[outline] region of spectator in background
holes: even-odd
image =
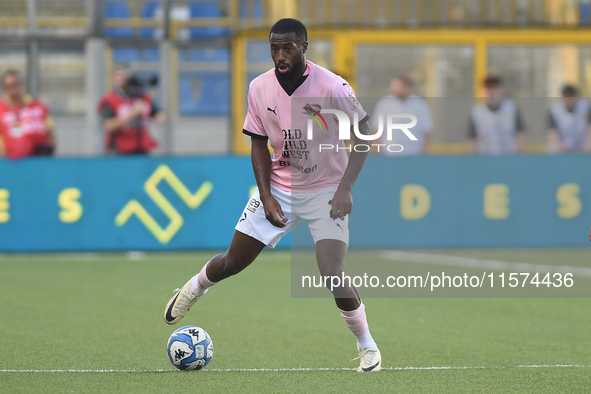
[[[371,119],[371,125],[374,132],[378,130],[380,118],[382,118],[382,126],[384,131],[379,143],[392,144],[399,144],[403,146],[403,150],[398,153],[392,153],[387,150],[380,150],[380,153],[389,154],[417,155],[426,152],[430,141],[433,128],[433,122],[431,112],[429,106],[425,100],[413,94],[413,82],[409,77],[403,76],[399,76],[391,80],[389,88],[389,95],[381,99],[376,106],[373,116]],[[397,113],[409,113],[417,116],[417,124],[410,130],[417,139],[417,141],[412,141],[405,134],[393,132],[392,141],[386,141],[387,136],[386,131],[386,114],[394,114]],[[402,119],[394,119],[402,122],[409,121]]]
[[[12,159],[16,159],[28,156],[39,155],[52,155],[55,147],[55,140],[53,132],[53,122],[49,115],[49,111],[46,105],[37,99],[25,94],[24,84],[17,70],[9,70],[3,73],[1,81],[4,95],[0,101],[0,156],[5,155]]]
[[[469,129],[470,149],[472,153],[493,154],[507,154],[519,152],[523,152],[525,144],[525,129],[520,112],[514,101],[504,96],[501,78],[492,74],[484,80],[484,89],[485,103],[474,105],[471,111]]]
[[[149,119],[154,118],[158,123],[165,124],[167,115],[160,111],[144,88],[144,82],[132,75],[129,67],[122,65],[115,66],[113,77],[114,81],[114,87],[111,91],[104,95],[99,104],[98,109],[99,113],[102,117],[105,133],[106,151],[121,154],[146,154],[157,146],[156,141],[151,137],[148,127]]]
[[[579,98],[578,92],[576,88],[567,84],[562,91],[562,100],[554,104],[550,109],[548,115],[548,130],[547,137],[549,153],[559,153],[570,152],[591,151],[591,107],[585,99]]]

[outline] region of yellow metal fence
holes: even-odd
[[[309,31],[309,40],[329,40],[332,44],[332,70],[346,79],[356,88],[358,72],[357,57],[357,48],[361,45],[458,45],[470,46],[474,47],[473,74],[474,97],[481,97],[482,82],[489,71],[488,51],[491,46],[539,46],[562,45],[591,45],[591,31],[583,29],[572,30],[568,29],[555,30],[551,29],[432,29],[410,30],[406,29],[386,30],[364,29],[313,29]],[[269,36],[267,31],[240,32],[234,37],[232,47],[232,95],[233,151],[237,153],[249,153],[251,142],[241,134],[241,127],[245,117],[247,80],[247,66],[246,55],[247,45],[250,40],[265,40]],[[465,153],[467,148],[462,144],[435,144],[431,149],[431,153]],[[527,150],[531,152],[541,152],[546,148],[540,143],[528,145]]]

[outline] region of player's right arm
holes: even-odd
[[[277,227],[284,228],[288,219],[286,218],[278,201],[272,196],[270,188],[271,164],[271,155],[267,143],[267,139],[251,137],[251,158],[253,169],[259,192],[267,220],[273,225]]]
[[[254,92],[257,89],[253,87],[256,79],[250,85],[247,97],[248,107],[243,129],[243,133],[251,137],[251,158],[254,174],[259,191],[260,198],[264,208],[266,218],[272,225],[282,228],[286,227],[287,220],[278,201],[271,195],[270,183],[272,163],[268,143],[269,139],[261,118]]]

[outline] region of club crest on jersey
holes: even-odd
[[[326,122],[324,118],[320,113],[321,109],[321,106],[317,104],[307,104],[302,108],[307,112],[303,112],[303,114],[305,114],[309,116],[315,120],[319,125],[322,131],[323,127],[321,122],[320,121],[321,119],[325,127],[328,129],[327,123]]]

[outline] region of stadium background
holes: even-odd
[[[57,157],[0,161],[0,392],[169,393],[192,390],[208,393],[282,392],[569,393],[589,392],[591,373],[589,294],[590,155],[545,155],[545,112],[565,81],[579,85],[583,96],[591,96],[591,16],[589,0],[188,0],[182,1],[0,0],[0,71],[15,67],[25,74],[29,91],[47,102],[56,121]],[[165,344],[174,328],[162,322],[162,310],[173,293],[216,252],[225,249],[254,182],[241,130],[248,80],[272,66],[266,42],[268,27],[282,16],[296,16],[310,27],[310,58],[348,78],[362,98],[386,95],[386,84],[394,74],[413,73],[419,95],[428,96],[437,122],[431,155],[395,158],[370,156],[355,188],[351,232],[364,225],[362,209],[379,209],[371,219],[375,231],[352,234],[356,246],[347,255],[347,271],[394,275],[430,273],[506,274],[543,269],[577,273],[573,290],[527,284],[524,289],[498,288],[494,296],[474,288],[462,298],[448,298],[443,291],[414,297],[373,298],[361,287],[372,333],[385,359],[379,374],[356,374],[354,339],[330,299],[294,294],[293,257],[314,257],[312,252],[264,251],[247,270],[214,286],[181,323],[204,327],[213,339],[216,354],[206,369],[195,374],[177,372],[167,358]],[[166,129],[152,128],[161,144],[157,152],[147,158],[104,156],[96,104],[101,94],[111,87],[111,69],[118,62],[129,62],[136,73],[161,77],[154,94],[172,119]],[[467,112],[487,70],[500,72],[527,119],[528,154],[488,157],[465,154]],[[294,238],[309,243],[304,225]],[[78,253],[78,251],[126,251],[130,253]],[[513,290],[529,292],[522,299]]]
[[[230,0],[158,1],[58,0],[7,0],[0,2],[0,70],[15,68],[24,74],[29,92],[48,103],[56,124],[57,158],[0,162],[0,251],[209,249],[227,246],[234,222],[255,182],[248,170],[248,139],[241,133],[248,82],[272,66],[267,43],[268,28],[280,17],[296,16],[308,26],[311,45],[308,58],[348,79],[361,97],[380,97],[386,94],[387,81],[396,74],[411,74],[417,83],[417,93],[429,99],[436,121],[432,156],[383,161],[378,173],[364,172],[360,181],[370,186],[356,189],[356,201],[372,201],[371,185],[387,180],[391,222],[375,232],[392,234],[389,242],[359,244],[366,247],[501,246],[553,246],[584,245],[590,221],[588,156],[545,156],[545,112],[565,82],[579,86],[584,97],[591,93],[591,7],[589,0],[444,0],[440,1],[374,0]],[[96,106],[101,95],[110,88],[113,65],[124,62],[142,77],[158,76],[159,84],[152,92],[171,120],[166,127],[151,126],[161,145],[151,158],[103,158],[103,138]],[[501,74],[511,95],[522,107],[527,126],[528,154],[518,157],[468,158],[465,144],[468,112],[488,71]],[[426,189],[430,203],[427,213],[405,213],[405,209],[420,210],[422,191],[404,208],[402,188],[416,184]],[[148,183],[163,165],[181,182],[175,188],[164,176],[160,189],[163,201],[148,192]],[[477,238],[459,232],[443,243],[431,229],[443,230],[454,217]],[[488,215],[485,188],[501,186],[493,197],[502,213]],[[207,181],[214,186],[199,204],[187,200]],[[124,220],[118,217],[131,200],[141,204]],[[400,168],[411,168],[411,173],[400,177]],[[193,236],[206,227],[208,236]],[[235,182],[236,168],[240,168],[240,182]],[[539,176],[539,168],[547,168],[546,176]],[[433,171],[445,167],[453,172]],[[179,198],[183,186],[188,194]],[[462,172],[464,180],[453,175]]]

